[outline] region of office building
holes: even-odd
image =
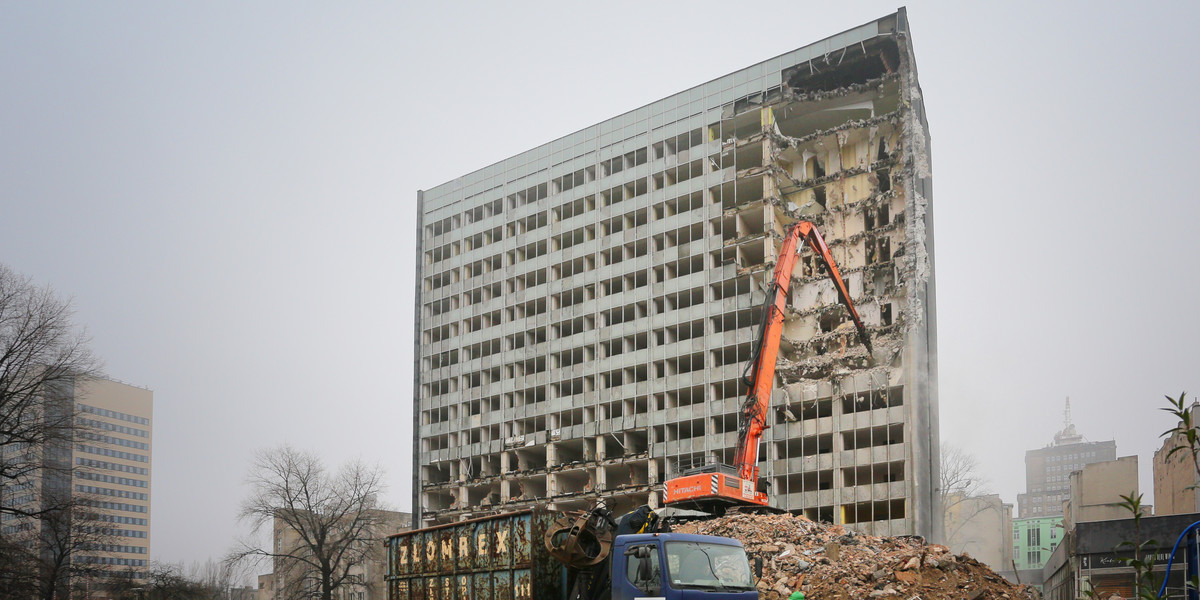
[[[70,511],[55,511],[37,520],[5,514],[3,534],[40,547],[42,561],[62,555],[72,566],[60,585],[72,594],[103,599],[106,579],[113,576],[141,579],[147,577],[151,550],[151,489],[153,410],[153,391],[107,379],[76,380],[55,386],[55,394],[45,402],[47,418],[72,410],[75,429],[72,440],[48,442],[49,448],[7,448],[5,458],[24,458],[38,467],[28,478],[9,482],[0,497],[8,505],[36,512],[45,507],[72,504]]]
[[[414,508],[424,525],[544,503],[557,510],[582,509],[604,497],[619,511],[641,503],[660,504],[663,481],[692,467],[732,461],[744,392],[743,367],[754,351],[764,295],[787,226],[798,220],[814,221],[828,243],[875,344],[872,357],[858,340],[820,263],[806,248],[794,270],[774,402],[759,456],[774,505],[869,533],[940,535],[942,516],[936,495],[938,440],[932,191],[928,132],[906,12],[901,11],[651,103],[419,193],[415,218],[418,243],[414,402]]]
[[[1063,503],[1068,500],[1071,473],[1093,463],[1116,460],[1116,448],[1115,441],[1090,442],[1077,432],[1070,418],[1070,402],[1068,397],[1065,404],[1063,429],[1055,434],[1053,443],[1043,448],[1026,451],[1026,492],[1018,495],[1018,517],[1022,519],[1063,515]]]

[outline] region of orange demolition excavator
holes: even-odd
[[[813,223],[801,220],[791,227],[782,245],[763,309],[764,313],[754,353],[748,363],[743,377],[748,389],[739,420],[739,438],[733,465],[716,464],[697,467],[684,472],[681,476],[668,480],[665,485],[665,503],[669,506],[721,513],[729,506],[768,506],[767,482],[759,477],[758,450],[761,437],[767,426],[767,416],[774,379],[788,292],[794,267],[803,243],[807,243],[817,256],[821,257],[836,288],[841,302],[845,305],[857,329],[860,340],[870,353],[871,347],[867,331],[850,298],[848,290],[828,247]]]

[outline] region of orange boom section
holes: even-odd
[[[846,306],[855,325],[860,339],[868,351],[872,350],[866,329],[850,298],[846,285],[825,242],[813,223],[803,220],[792,226],[783,242],[763,310],[764,314],[754,354],[748,363],[743,378],[748,386],[739,421],[739,436],[733,465],[708,465],[696,468],[666,482],[666,504],[693,504],[703,508],[730,505],[768,505],[765,482],[760,481],[757,463],[759,442],[768,425],[766,418],[774,381],[788,292],[794,267],[803,241],[822,259],[842,303]]]

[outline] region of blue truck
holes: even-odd
[[[402,532],[386,540],[388,560],[385,581],[389,600],[757,600],[756,573],[761,573],[761,561],[753,571],[741,542],[729,538],[667,532],[627,533],[612,518],[610,529],[592,514],[575,517],[538,508]],[[565,544],[575,551],[568,556],[562,553]],[[579,525],[600,523],[600,532],[590,525]],[[635,530],[648,531],[641,524]]]

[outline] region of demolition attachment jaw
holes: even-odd
[[[545,546],[553,557],[569,568],[574,569],[583,569],[592,567],[604,561],[610,554],[614,536],[615,524],[606,508],[598,507],[588,511],[576,511],[568,513],[557,519],[548,527],[544,539]]]

